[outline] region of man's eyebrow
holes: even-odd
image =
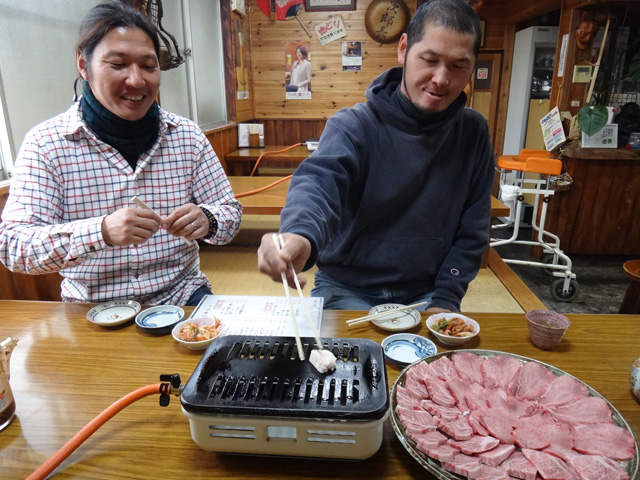
[[[106,52],[104,56],[107,57],[128,57],[131,55],[125,52],[115,50],[111,50]],[[150,53],[142,56],[143,59],[150,59],[157,60],[157,58],[155,54]]]
[[[432,50],[428,48],[422,52],[421,55],[432,55],[438,57],[444,56],[443,55],[443,54]],[[452,60],[455,62],[465,62],[470,63],[471,59],[467,56],[463,56]]]

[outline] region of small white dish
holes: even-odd
[[[430,316],[426,319],[426,324],[431,333],[435,336],[438,341],[447,346],[456,346],[464,343],[477,336],[480,331],[479,323],[474,320],[458,313],[438,313]],[[435,323],[442,319],[451,320],[455,318],[461,318],[466,324],[474,326],[472,335],[464,337],[459,337],[441,334],[433,328]]]
[[[89,310],[86,316],[87,320],[93,323],[104,326],[114,326],[123,324],[133,319],[140,310],[141,306],[138,302],[130,300],[116,300],[95,306]]]
[[[222,325],[218,326],[219,333],[212,338],[200,341],[189,341],[181,339],[178,335],[182,326],[188,322],[195,323],[199,325],[216,325],[216,320],[210,317],[198,317],[200,318],[190,319],[180,322],[174,326],[171,333],[174,339],[188,348],[192,350],[202,350],[208,347],[215,339],[219,338],[222,332]]]
[[[162,305],[149,308],[144,310],[136,316],[135,321],[139,328],[148,333],[156,335],[164,335],[170,333],[173,327],[178,323],[184,319],[184,310],[180,307],[168,305]]]
[[[404,367],[418,360],[437,353],[437,347],[432,341],[421,336],[409,333],[398,333],[385,338],[381,343],[385,356],[393,363],[401,367]]]
[[[391,303],[374,306],[369,312],[370,315],[377,314],[382,312],[389,311],[389,314],[370,321],[377,326],[387,331],[398,332],[409,330],[420,324],[421,318],[420,313],[415,309],[406,310],[394,313],[393,311],[406,306],[402,304]]]

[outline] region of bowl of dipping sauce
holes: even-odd
[[[140,329],[148,333],[155,335],[165,335],[170,333],[175,325],[184,319],[185,311],[179,306],[161,305],[145,309],[136,316],[135,322]]]

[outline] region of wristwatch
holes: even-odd
[[[216,235],[218,228],[218,223],[213,213],[209,211],[206,207],[201,206],[199,207],[202,211],[207,217],[209,221],[209,229],[207,234],[203,238],[203,240],[208,240],[212,238]]]

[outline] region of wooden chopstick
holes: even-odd
[[[138,207],[146,209],[151,211],[157,214],[157,213],[152,210],[154,209],[152,209],[138,197],[134,196],[132,200]],[[188,244],[186,245],[191,245],[192,241],[184,237],[180,237],[184,243]]]
[[[293,273],[293,276],[297,291],[309,322],[313,331],[315,340],[319,350],[323,350],[323,344],[320,338],[313,319],[307,304],[301,287],[296,273],[294,268],[292,262],[289,262],[289,265]],[[280,249],[284,247],[284,239],[282,234],[278,234],[278,238]]]
[[[296,316],[295,317],[294,309],[287,281],[285,272],[281,272],[281,277],[284,288],[285,294],[287,298],[289,305],[289,312],[293,323],[296,342],[298,353],[300,360],[305,360],[305,357],[302,344],[301,339],[299,335]],[[275,233],[272,238],[278,252],[280,252],[280,243],[277,235]]]
[[[416,308],[429,303],[428,301],[425,301],[402,307],[395,309],[389,310],[382,312],[361,317],[355,319],[347,320],[346,323],[350,326],[362,323],[365,323],[375,319],[390,315],[394,313]]]

